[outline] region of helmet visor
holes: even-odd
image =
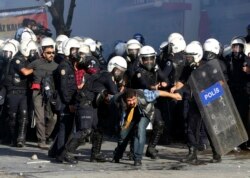
[[[3,54],[3,58],[7,59],[11,59],[12,57],[12,52],[10,51],[5,51],[4,49],[2,56]]]
[[[155,65],[155,56],[148,56],[144,57],[141,57],[142,63],[143,66],[149,70],[151,70]]]
[[[238,53],[243,51],[243,45],[241,44],[233,44],[232,47],[232,52]]]

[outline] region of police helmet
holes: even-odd
[[[220,50],[220,45],[219,41],[213,38],[210,38],[208,39],[204,42],[203,47],[204,51],[211,52],[217,55],[219,54]]]
[[[191,65],[192,64],[194,63],[197,64],[199,63],[203,56],[203,50],[201,45],[195,41],[196,42],[192,42],[187,45],[184,51],[185,51],[185,55],[188,57],[191,57],[191,61],[189,58],[188,61]]]
[[[108,63],[107,70],[110,72],[112,72],[114,68],[117,68],[123,71],[126,71],[127,67],[127,63],[125,59],[123,57],[119,56],[115,56],[113,57],[112,57]]]
[[[63,41],[67,40],[69,38],[65,35],[61,34],[60,36],[59,34],[55,41],[56,43],[57,52],[61,54],[63,53],[62,49],[62,45]]]
[[[148,70],[150,70],[155,67],[156,63],[156,56],[157,54],[153,47],[147,45],[145,46],[144,46],[140,49],[139,54],[139,58],[140,64],[146,68]]]
[[[93,52],[95,52],[97,47],[96,41],[91,38],[87,37],[85,38],[83,38],[83,43],[89,46],[90,47],[90,51]]]
[[[55,50],[55,41],[50,37],[46,37],[42,38],[42,39],[40,44],[42,48],[45,47],[52,46]]]
[[[168,40],[169,44],[174,38],[182,38],[184,41],[184,37],[179,33],[176,32],[172,33],[168,36]]]
[[[176,53],[178,53],[182,51],[186,48],[186,43],[184,39],[184,38],[179,36],[179,37],[172,38],[168,43],[169,43],[169,45],[171,52],[175,54]]]
[[[13,39],[9,40],[4,43],[3,49],[2,47],[3,53],[3,57],[7,59],[11,59],[15,56],[18,51],[19,46],[19,42]]]
[[[75,48],[79,49],[80,48],[80,44],[76,39],[70,38],[69,39],[63,42],[63,51],[65,56],[70,56],[71,52],[71,48]]]
[[[38,48],[37,43],[33,40],[29,39],[31,40],[25,40],[21,41],[19,48],[20,51],[23,56],[28,57],[30,54],[31,50],[33,50],[37,52],[38,52]]]

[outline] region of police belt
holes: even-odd
[[[12,90],[8,91],[9,94],[20,95],[24,95],[25,94],[26,95],[27,94],[27,90]]]
[[[80,107],[88,106],[92,106],[92,101],[88,100],[82,100],[79,104]]]

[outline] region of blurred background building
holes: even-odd
[[[229,44],[233,36],[240,35],[246,35],[246,27],[250,22],[249,18],[250,14],[250,0],[238,0],[234,1],[222,0],[83,0],[77,0],[72,27],[72,36],[89,36],[102,42],[106,54],[110,53],[113,47],[115,41],[120,40],[126,41],[132,37],[134,33],[140,33],[144,35],[147,44],[151,45],[158,49],[161,42],[165,41],[170,33],[174,32],[178,32],[183,34],[187,42],[194,40],[198,40],[202,42],[209,37],[217,38],[223,44]],[[44,1],[30,0],[1,0],[0,5],[0,9],[25,7],[41,5],[44,5]],[[65,0],[65,12],[67,12],[67,7],[70,0]],[[49,27],[53,30],[52,25]]]

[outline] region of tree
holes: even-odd
[[[72,32],[71,28],[74,11],[74,10],[76,6],[76,0],[71,0],[69,8],[66,22],[65,23],[64,16],[64,0],[53,0],[55,1],[49,0],[44,0],[48,7],[48,9],[52,17],[52,24],[54,27],[56,32],[56,36],[61,35],[59,34],[64,34],[68,36],[70,36],[71,32]]]

